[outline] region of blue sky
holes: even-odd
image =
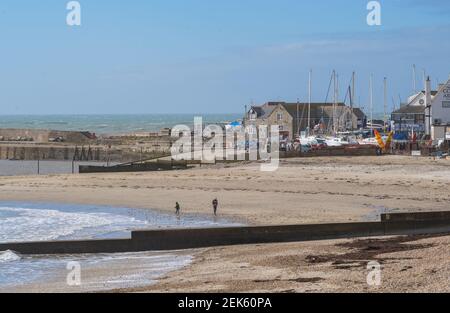
[[[450,0],[382,0],[382,27],[369,27],[366,22],[366,0],[319,0],[311,1],[289,0],[132,0],[126,1],[80,0],[82,11],[82,26],[69,28],[66,24],[66,0],[2,0],[0,4],[0,37],[2,41],[0,67],[0,114],[208,113],[243,112],[244,106],[252,101],[257,104],[271,100],[306,101],[309,68],[314,70],[313,101],[324,101],[331,72],[335,68],[339,73],[342,84],[340,93],[344,94],[353,70],[357,71],[357,100],[367,107],[369,74],[374,73],[376,110],[381,111],[383,76],[389,79],[389,105],[400,96],[405,99],[412,91],[411,64],[417,64],[418,86],[422,83],[422,68],[431,76],[433,83],[447,79],[450,73]]]

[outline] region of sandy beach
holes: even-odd
[[[219,213],[222,217],[253,225],[346,222],[376,220],[382,212],[450,210],[450,198],[448,187],[450,180],[450,161],[393,156],[378,157],[338,157],[283,160],[278,172],[260,172],[258,164],[244,163],[229,165],[205,166],[184,171],[136,173],[0,177],[0,200],[109,205],[160,210],[164,212],[172,212],[176,201],[180,202],[183,214],[211,214],[211,199],[219,198]],[[449,291],[450,270],[449,253],[450,236],[431,238],[386,238],[374,240],[345,240],[216,248],[197,251],[192,265],[166,276],[155,285],[131,291],[224,291],[281,291],[322,291],[326,292],[371,291],[366,282],[367,261],[379,260],[383,268],[383,284],[372,291]]]
[[[339,293],[356,292],[450,292],[450,235],[440,237],[398,237],[371,239],[322,241],[302,243],[276,244],[216,248],[207,250],[197,256],[193,264],[179,271],[173,272],[160,280],[158,284],[145,288],[138,288],[118,291],[135,292],[234,292],[273,292],[282,293],[303,292],[310,293],[335,292]],[[368,262],[377,261],[381,266],[381,286],[371,286],[367,284],[367,276],[370,272],[367,268]]]

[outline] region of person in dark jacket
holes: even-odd
[[[216,216],[217,214],[218,202],[217,198],[212,201],[212,202],[214,214]]]
[[[178,202],[176,202],[176,206],[175,207],[176,211],[176,215],[180,215],[180,206]]]

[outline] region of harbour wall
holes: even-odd
[[[141,159],[148,159],[166,155],[165,153],[157,151],[151,151],[122,147],[111,147],[100,145],[82,145],[78,146],[72,145],[55,144],[51,145],[27,144],[10,144],[0,143],[0,160],[45,160],[74,161],[125,162],[129,162]]]
[[[351,146],[329,147],[321,149],[313,150],[307,152],[291,151],[285,151],[280,152],[280,158],[287,158],[306,157],[304,158],[313,157],[340,156],[373,156],[377,155],[377,147],[369,145],[360,145],[356,146]]]
[[[91,142],[96,139],[94,134],[88,132],[76,131],[65,131],[51,130],[29,129],[16,129],[0,128],[0,141],[29,141],[39,143],[47,143],[58,138],[67,142],[77,143],[82,144],[82,143],[86,144]]]
[[[442,234],[450,233],[450,212],[443,212],[439,214],[433,212],[431,216],[426,213],[407,213],[397,217],[396,214],[382,215],[380,222],[345,223],[333,224],[299,225],[271,226],[211,228],[153,230],[133,231],[130,239],[106,240],[67,241],[23,243],[0,244],[0,251],[10,250],[25,254],[67,254],[131,252],[175,250],[247,244],[279,243],[366,237],[374,237],[396,235],[415,235]]]
[[[170,152],[170,148],[173,141],[169,136],[143,137],[129,137],[125,136],[107,137],[97,137],[94,133],[79,131],[69,131],[29,129],[0,128],[0,160],[56,160],[60,161],[67,160],[84,161],[119,162],[127,162],[153,158],[163,156]]]

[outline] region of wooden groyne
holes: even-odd
[[[11,250],[23,254],[63,254],[108,253],[154,251],[189,249],[222,246],[250,244],[297,242],[305,241],[398,235],[412,235],[445,234],[450,233],[450,212],[446,212],[390,214],[381,215],[381,221],[377,222],[301,225],[242,227],[210,228],[151,230],[133,231],[130,239],[104,240],[65,241],[40,242],[0,244],[0,251]]]
[[[134,172],[157,171],[164,171],[186,169],[187,167],[187,161],[171,161],[157,160],[153,162],[134,162],[116,165],[114,166],[89,166],[79,165],[79,173],[103,173],[126,172]]]

